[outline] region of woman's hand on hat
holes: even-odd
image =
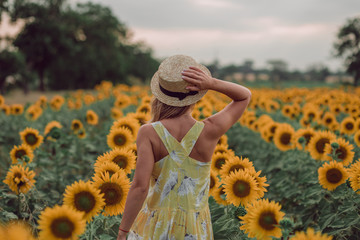
[[[191,67],[188,69],[183,70],[182,75],[182,79],[188,83],[190,84],[185,88],[191,91],[195,91],[206,90],[211,89],[214,83],[215,79],[210,76],[206,75],[203,71],[198,68],[194,67]]]

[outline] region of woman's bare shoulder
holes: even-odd
[[[155,129],[153,127],[151,123],[147,123],[143,125],[142,125],[139,130],[137,136],[137,138],[151,138],[151,136],[155,133]]]

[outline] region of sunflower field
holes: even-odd
[[[360,239],[360,88],[333,89],[327,88],[289,88],[281,90],[266,88],[253,88],[251,103],[241,118],[219,141],[212,158],[210,179],[209,202],[215,239]],[[79,90],[64,96],[59,95],[49,99],[42,95],[35,103],[7,105],[4,97],[0,96],[0,229],[0,240],[44,239],[48,240],[69,239],[116,239],[127,195],[130,188],[136,165],[136,135],[141,126],[150,120],[150,109],[151,95],[148,87],[138,86],[117,85],[104,81],[94,88],[95,92],[89,93]],[[192,115],[196,119],[201,120],[223,109],[230,101],[229,97],[210,91],[197,103]]]

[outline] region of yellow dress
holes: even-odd
[[[145,201],[128,235],[128,239],[159,240],[177,240],[181,239],[188,240],[204,240],[213,239],[211,219],[208,203],[208,196],[210,180],[210,162],[204,163],[194,159],[189,156],[204,126],[204,123],[197,121],[187,133],[180,143],[170,134],[160,121],[151,123],[164,144],[169,154],[155,163],[150,182],[149,192]]]

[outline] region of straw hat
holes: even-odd
[[[151,83],[151,90],[154,96],[160,101],[168,105],[173,106],[178,106],[178,107],[190,105],[198,101],[206,94],[207,90],[195,91],[190,91],[186,89],[189,84],[182,79],[182,71],[189,68],[191,66],[196,67],[202,70],[207,75],[211,76],[210,71],[204,66],[198,63],[192,58],[188,56],[182,55],[174,55],[164,60],[160,65],[158,70],[152,78]]]

